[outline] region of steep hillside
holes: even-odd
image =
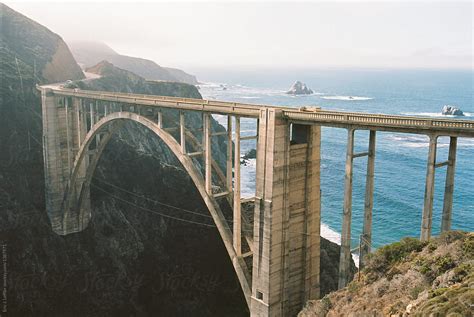
[[[73,53],[77,61],[86,67],[90,67],[104,60],[106,60],[118,67],[132,72],[148,80],[155,80],[181,82],[191,84],[199,84],[195,77],[179,69],[162,67],[153,61],[141,58],[122,55],[119,54],[105,44],[104,43],[90,42],[71,42],[70,45]]]
[[[170,74],[180,82],[182,82],[195,85],[199,84],[198,80],[197,79],[194,75],[191,75],[179,69],[174,68],[164,67]]]
[[[83,75],[81,70],[75,61],[65,42],[56,34],[32,20],[0,3],[0,21],[1,25],[0,40],[2,67],[2,77],[11,73],[12,69],[16,69],[16,76],[25,76],[35,78],[39,81],[51,83],[64,81],[68,79],[82,79]],[[2,79],[2,86],[6,84]],[[19,72],[17,68],[21,68]]]
[[[106,57],[114,55],[119,55],[118,53],[104,43],[100,42],[94,42],[69,42],[68,44],[76,60],[84,67],[90,67],[96,64],[101,61]]]
[[[121,92],[131,92],[147,94],[173,96],[178,95],[185,95],[191,98],[202,98],[199,92],[195,86],[185,83],[158,81],[149,81],[144,78],[133,73],[115,66],[108,61],[103,61],[85,70],[88,72],[103,76],[96,80],[84,83],[80,82],[76,84],[83,89],[105,90]]]
[[[330,294],[318,301],[310,301],[298,317],[319,316],[454,316],[464,317],[473,316],[474,298],[474,233],[448,232],[432,240],[428,243],[423,243],[416,239],[408,238],[396,243],[382,247],[370,256],[367,266],[362,273],[360,279],[356,278],[346,288]]]
[[[83,73],[73,58],[64,42],[60,37],[43,26],[6,6],[0,2],[0,178],[0,195],[12,199],[18,199],[18,205],[30,208],[31,204],[41,206],[43,197],[40,189],[43,185],[42,180],[42,128],[40,99],[35,88],[35,84],[45,84],[70,79],[83,79]]]

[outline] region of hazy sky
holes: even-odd
[[[166,2],[105,1],[83,3],[77,2],[7,1],[6,4],[46,26],[63,37],[66,41],[77,40],[103,41],[119,53],[151,59],[162,65],[180,67],[225,67],[252,66],[275,67],[329,67],[336,66],[367,67],[389,67],[472,68],[473,52],[473,2],[445,1],[441,2],[385,1],[352,1],[274,2],[269,1],[253,2],[186,2],[182,1]]]

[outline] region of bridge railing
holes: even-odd
[[[165,96],[145,95],[97,91],[87,91],[76,89],[53,89],[54,94],[62,96],[67,96],[90,99],[100,100],[113,102],[126,103],[169,108],[197,111],[206,111],[214,113],[230,114],[248,117],[258,117],[260,113],[260,109],[266,106],[229,102],[187,98],[171,97]]]
[[[363,125],[386,126],[408,128],[431,128],[450,129],[448,128],[462,129],[474,133],[474,121],[468,120],[455,120],[417,117],[411,116],[386,115],[382,114],[370,114],[350,112],[346,112],[319,110],[309,111],[293,110],[287,109],[289,110],[283,110],[283,115],[289,119],[295,120],[308,121],[327,123],[339,123]]]
[[[407,116],[335,111],[322,110],[317,108],[303,109],[299,109],[280,106],[274,106],[199,99],[137,94],[108,92],[102,91],[90,91],[75,89],[69,89],[61,88],[59,89],[52,89],[56,95],[69,96],[115,102],[126,103],[196,111],[206,111],[221,114],[229,114],[247,117],[258,117],[261,109],[268,108],[274,109],[282,111],[284,117],[292,120],[312,122],[330,125],[335,125],[348,124],[387,127],[395,129],[398,128],[414,130],[418,129],[427,130],[445,130],[454,129],[459,132],[474,136],[474,120],[444,119]]]

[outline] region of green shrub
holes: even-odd
[[[438,274],[439,275],[455,267],[456,265],[455,261],[452,259],[450,255],[446,255],[438,258],[437,259],[435,263],[436,267],[436,270]]]
[[[469,234],[464,240],[462,246],[462,250],[465,256],[469,258],[472,257],[474,257],[474,236],[473,234]]]
[[[405,238],[398,242],[384,246],[368,256],[366,270],[371,270],[376,272],[383,273],[387,272],[393,264],[397,263],[405,259],[413,252],[420,252],[427,243],[414,238]]]
[[[424,290],[424,287],[420,285],[418,285],[411,289],[410,288],[409,294],[411,299],[416,299],[420,293]]]

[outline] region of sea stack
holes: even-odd
[[[463,116],[464,116],[464,114],[462,110],[456,107],[448,105],[445,105],[442,109],[442,114],[445,115]]]
[[[296,81],[291,87],[289,91],[287,91],[287,94],[298,95],[304,95],[313,94],[313,91],[309,88],[308,88],[306,84],[299,81]]]

